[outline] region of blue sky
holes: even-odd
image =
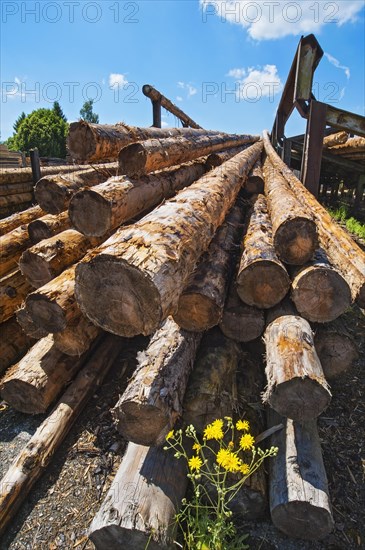
[[[272,126],[274,115],[300,36],[314,32],[326,54],[316,72],[314,92],[318,99],[364,115],[365,13],[363,0],[326,1],[304,0],[298,1],[194,0],[14,1],[1,0],[1,140],[12,135],[12,124],[22,111],[29,113],[36,108],[51,107],[55,98],[59,101],[69,121],[78,119],[81,106],[86,99],[96,98],[94,108],[103,124],[121,121],[146,127],[152,123],[151,105],[141,92],[144,82],[154,85],[204,127],[232,132],[257,133]],[[288,126],[287,135],[303,132],[306,123],[296,115]],[[172,115],[164,113],[163,125],[174,126],[176,122]]]

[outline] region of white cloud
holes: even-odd
[[[189,98],[197,94],[198,90],[194,86],[189,83],[185,83],[181,81],[180,80],[177,84],[178,88],[183,89],[187,91],[187,98]]]
[[[343,87],[340,92],[339,101],[340,101],[344,98],[346,89],[346,87]]]
[[[303,0],[295,2],[282,1],[254,2],[247,0],[199,0],[203,10],[203,21],[207,22],[211,17],[218,16],[224,21],[239,25],[246,29],[250,37],[255,40],[261,40],[276,39],[291,35],[298,35],[319,32],[324,25],[331,23],[340,26],[349,22],[354,22],[364,6],[363,0],[336,0],[336,2],[314,2],[310,0]]]
[[[351,74],[350,72],[350,68],[341,64],[339,60],[338,60],[327,52],[324,53],[324,54],[328,61],[337,68],[343,70],[344,70],[347,79],[350,79]]]
[[[161,123],[161,127],[164,128],[169,126],[169,125],[166,121],[162,120]]]
[[[176,96],[176,100],[180,102],[184,101],[182,100],[184,99],[180,96]]]
[[[271,99],[283,89],[283,84],[278,73],[276,65],[271,65],[267,64],[263,68],[259,67],[250,67],[246,69],[240,68],[232,69],[228,72],[228,76],[235,78],[238,84],[237,87],[237,95],[239,99],[246,100],[244,99],[252,100],[259,99],[263,97],[268,97]]]
[[[109,76],[109,86],[113,88],[121,88],[127,84],[128,84],[128,80],[126,79],[124,74],[115,73],[111,73]]]

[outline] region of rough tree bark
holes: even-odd
[[[33,193],[34,183],[31,181],[27,182],[21,183],[13,183],[1,184],[0,187],[0,196],[3,197],[11,195],[15,195],[23,193]]]
[[[14,214],[4,219],[0,220],[0,236],[4,235],[23,225],[28,224],[32,221],[40,217],[44,214],[43,210],[38,205],[30,208],[21,212]]]
[[[6,208],[27,203],[31,203],[33,200],[33,194],[31,193],[20,193],[18,194],[13,194],[5,196],[0,196],[0,208]]]
[[[323,147],[326,148],[332,147],[336,145],[339,145],[345,143],[348,139],[349,136],[347,132],[343,131],[336,133],[325,137],[323,141]]]
[[[90,189],[84,189],[75,194],[71,200],[69,207],[69,213],[73,226],[84,235],[91,236],[101,236],[119,226],[126,221],[157,204],[166,198],[170,198],[179,190],[191,184],[206,172],[205,162],[199,160],[171,170],[165,170],[152,175],[142,177],[137,180],[128,178],[124,176],[117,176],[109,179],[105,182]]]
[[[0,343],[0,375],[4,373],[6,369],[12,365],[23,356],[32,344],[32,340],[25,334],[14,316],[10,319],[1,325],[0,330],[1,334]]]
[[[0,175],[0,185],[10,183],[21,183],[28,182],[32,180],[32,168],[7,168],[1,170]],[[73,171],[80,170],[81,166],[73,165],[66,165],[62,166],[56,166],[42,167],[41,169],[42,175],[49,175],[63,173],[68,173]]]
[[[248,342],[254,340],[262,335],[265,325],[265,320],[263,311],[259,309],[243,303],[238,295],[236,286],[233,282],[228,290],[228,295],[224,309],[222,318],[219,324],[222,331],[227,337],[239,342]]]
[[[0,323],[10,319],[26,297],[28,293],[32,290],[31,286],[18,269],[6,275],[0,279]]]
[[[201,136],[166,138],[161,140],[153,139],[128,145],[121,150],[118,157],[120,173],[132,176],[140,176],[154,171],[184,163],[223,149],[228,149],[257,141],[257,137],[242,135],[226,135],[219,134],[209,136],[205,135]]]
[[[75,294],[82,311],[95,323],[110,332],[126,336],[141,334],[149,335],[157,329],[163,320],[176,310],[179,296],[199,257],[208,247],[217,228],[222,224],[227,213],[232,206],[244,179],[261,151],[261,143],[257,143],[199,180],[132,226],[120,229],[101,247],[86,256],[77,266]]]
[[[242,301],[249,305],[261,308],[268,308],[272,307],[281,301],[287,293],[290,287],[290,280],[285,267],[278,258],[273,244],[272,225],[268,213],[266,199],[262,194],[257,196],[247,221],[247,230],[243,242],[243,252],[237,277],[237,292]]]
[[[264,194],[264,179],[262,169],[262,165],[260,157],[256,162],[254,166],[247,179],[245,186],[246,191],[251,194]]]
[[[155,446],[164,442],[166,436],[182,413],[182,404],[189,376],[193,366],[196,352],[201,336],[200,334],[184,331],[169,317],[153,337],[146,351],[140,352],[138,356],[138,365],[125,391],[113,409],[113,416],[116,421],[118,430],[126,439],[140,445]]]
[[[65,392],[49,416],[45,419],[14,461],[5,475],[0,482],[0,536],[3,533],[32,487],[44,471],[80,413],[90,398],[98,388],[124,346],[123,340],[109,334],[106,338],[97,344],[85,365],[74,381]]]
[[[65,211],[58,215],[54,215],[50,214],[43,216],[33,221],[28,224],[28,232],[32,243],[36,244],[42,240],[47,239],[68,229],[72,226],[67,211]]]
[[[20,257],[23,252],[31,243],[28,232],[28,227],[26,223],[14,229],[8,233],[0,237],[0,277],[17,268],[17,264]]]

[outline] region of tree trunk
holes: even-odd
[[[266,348],[266,369],[267,387],[262,401],[270,404],[272,408],[282,415],[300,422],[310,420],[317,417],[324,411],[331,401],[331,394],[318,357],[314,347],[313,334],[310,326],[307,321],[298,316],[285,314],[278,317],[267,326],[264,337]]]
[[[93,342],[102,331],[94,325],[86,318],[80,312],[79,316],[74,319],[67,327],[66,329],[53,335],[54,344],[56,348],[66,355],[75,356],[80,356],[88,350]]]
[[[151,448],[129,443],[121,465],[105,498],[99,511],[94,518],[89,531],[89,537],[94,544],[97,550],[118,550],[122,548],[137,550],[158,550],[162,548],[172,548],[175,537],[175,516],[178,511],[187,487],[187,473],[186,464],[183,459],[177,460],[171,452],[164,451],[161,447]]]
[[[0,173],[0,185],[4,184],[17,183],[21,183],[28,182],[32,180],[32,169],[27,167],[28,168],[16,168],[2,169]],[[42,167],[41,170],[43,176],[56,174],[73,172],[82,168],[81,166],[73,165],[63,165],[57,166]]]
[[[101,183],[112,176],[115,176],[118,172],[118,163],[109,163],[100,165],[68,174],[61,174],[45,177],[39,180],[35,188],[35,195],[36,199],[43,209],[45,211],[51,214],[58,214],[67,209],[72,196],[83,187],[91,187]]]
[[[264,312],[259,309],[243,303],[238,296],[236,285],[232,283],[228,292],[228,295],[224,309],[222,318],[219,324],[222,331],[227,337],[239,342],[248,342],[254,340],[262,335],[265,325]]]
[[[25,224],[14,229],[8,233],[0,237],[0,277],[1,277],[18,267],[18,260],[23,252],[31,243],[28,232],[28,226]]]
[[[183,406],[184,411],[183,420],[187,425],[192,424],[198,432],[202,433],[206,425],[218,418],[224,418],[224,416],[232,416],[235,396],[237,395],[236,386],[236,372],[241,351],[239,345],[223,335],[219,329],[215,327],[204,335],[197,353],[195,364],[189,380]]]
[[[266,200],[263,195],[258,195],[248,218],[246,234],[243,243],[243,252],[237,277],[237,292],[242,301],[249,305],[261,308],[268,308],[272,307],[281,301],[287,293],[290,287],[290,280],[285,267],[278,258],[273,243],[272,225],[268,213]]]
[[[69,387],[51,413],[42,423],[12,464],[0,483],[0,535],[4,532],[31,488],[44,471],[80,413],[90,398],[95,392],[124,346],[124,341],[109,334],[103,341],[99,342],[83,368],[74,381]]]
[[[0,237],[23,225],[28,224],[32,221],[42,216],[44,213],[40,207],[41,206],[35,206],[21,212],[12,215],[7,218],[0,220]]]
[[[13,206],[20,205],[26,203],[31,203],[33,199],[33,194],[31,193],[20,193],[18,194],[13,194],[5,196],[0,196],[0,208],[5,208]]]
[[[138,357],[138,365],[126,389],[113,410],[113,415],[117,423],[118,431],[128,440],[140,445],[155,446],[163,443],[167,434],[173,427],[176,421],[182,414],[182,404],[189,376],[193,366],[196,352],[200,339],[200,334],[187,332],[179,328],[172,318],[168,318],[152,338],[146,351],[141,352]]]
[[[310,213],[303,207],[290,188],[287,182],[280,172],[276,171],[270,161],[267,158],[264,165],[265,189],[265,194],[267,198],[269,212],[271,217],[275,249],[280,259],[288,264],[297,265],[302,265],[311,259],[318,245],[316,226]]]
[[[201,257],[197,266],[191,275],[185,288],[180,296],[177,311],[174,315],[175,320],[184,330],[199,331],[205,331],[217,325],[222,316],[228,288],[237,254],[240,238],[242,234],[245,211],[242,199],[238,198],[235,204],[228,214],[224,223],[217,231],[206,253]]]
[[[348,139],[349,136],[347,132],[343,131],[336,133],[325,137],[323,141],[323,147],[326,149],[333,146],[338,145],[345,143]]]
[[[63,272],[63,270],[81,259],[89,249],[94,247],[103,242],[99,239],[91,239],[72,229],[69,229],[48,239],[44,240],[28,249],[22,255],[19,262],[20,270],[34,288],[38,288],[44,285]]]
[[[54,345],[53,337],[50,335],[38,341],[20,361],[8,370],[1,382],[0,390],[2,398],[15,409],[23,413],[34,414],[44,413],[57,397],[65,386],[74,376],[85,362],[85,355],[77,360],[60,352]]]
[[[4,373],[6,369],[12,365],[22,357],[30,347],[32,343],[31,339],[23,332],[16,319],[14,316],[0,326],[1,337],[0,340],[0,375]]]
[[[71,157],[83,162],[92,162],[104,160],[116,160],[121,149],[131,143],[138,141],[142,141],[154,138],[164,138],[178,136],[188,136],[213,135],[219,132],[199,129],[183,128],[176,128],[162,129],[150,127],[143,128],[128,126],[123,123],[112,125],[107,125],[91,124],[84,121],[70,123],[68,138],[68,147]]]
[[[58,215],[49,214],[42,217],[29,223],[28,228],[28,232],[31,240],[34,245],[43,240],[47,239],[68,229],[72,226],[67,211],[66,211]]]
[[[277,528],[289,537],[310,540],[318,540],[323,538],[331,532],[334,527],[326,473],[323,461],[319,437],[315,420],[299,423],[290,419],[282,418],[270,411],[269,416],[269,425],[275,425],[281,422],[285,425],[282,430],[275,432],[271,437],[271,444],[279,449],[277,457],[269,461],[270,471],[270,509],[272,521]]]
[[[1,323],[9,319],[13,316],[16,310],[21,304],[26,297],[28,293],[32,290],[30,285],[26,279],[22,275],[18,269],[13,271],[0,279],[0,323]]]
[[[365,254],[361,249],[345,231],[337,224],[332,219],[328,213],[318,202],[315,198],[302,184],[295,176],[292,172],[280,159],[271,145],[269,139],[267,132],[264,132],[264,141],[266,153],[277,169],[281,171],[290,186],[306,210],[312,213],[316,222],[318,228],[320,244],[325,251],[330,262],[341,274],[350,286],[352,299],[357,301],[360,307],[365,308]]]
[[[166,138],[161,140],[157,139],[152,139],[128,145],[121,150],[118,157],[120,173],[132,176],[140,176],[165,168],[178,165],[198,158],[223,149],[228,149],[257,141],[257,137],[242,135],[227,135],[218,134],[210,136],[205,135],[201,136]]]
[[[49,332],[42,329],[37,326],[34,322],[27,308],[24,306],[17,310],[16,314],[16,318],[17,322],[20,326],[24,333],[31,338],[38,340],[47,336]]]
[[[34,185],[32,181],[28,182],[20,183],[9,183],[0,185],[0,196],[3,197],[15,195],[19,194],[28,193],[33,194]]]
[[[314,339],[315,347],[325,375],[328,380],[335,378],[350,369],[353,364],[359,357],[358,347],[354,339],[347,329],[343,319],[340,318],[329,324],[320,326],[315,328],[315,334]]]
[[[250,145],[242,145],[244,146],[234,147],[225,151],[217,152],[209,154],[206,161],[206,164],[209,170],[217,167],[222,165],[226,161],[231,159],[232,157],[246,149]]]
[[[74,294],[75,282],[75,266],[72,266],[50,282],[33,292],[26,298],[26,308],[36,326],[48,332],[55,333],[62,332],[72,325],[80,319],[81,313],[76,301]]]
[[[261,143],[257,143],[199,180],[132,226],[120,229],[104,245],[87,256],[77,267],[75,294],[82,311],[96,324],[110,332],[127,336],[141,334],[148,335],[157,330],[163,320],[176,310],[179,296],[202,253],[207,249],[218,227],[222,224],[227,213],[232,206],[244,179],[261,150]]]
[[[256,162],[253,168],[248,177],[245,187],[246,191],[251,194],[264,194],[264,179],[262,169],[262,165],[260,157]]]
[[[323,250],[318,249],[313,260],[307,265],[292,271],[293,278],[291,292],[291,297],[300,315],[309,321],[323,323],[332,321],[338,317],[350,307],[351,303],[351,294],[349,286],[339,272],[330,265],[326,256]]]
[[[173,196],[177,191],[191,184],[202,176],[206,170],[204,161],[197,161],[171,170],[161,172],[135,180],[130,179],[125,176],[116,176],[90,189],[84,189],[75,194],[70,202],[69,211],[70,218],[74,227],[83,234],[89,236],[101,236],[162,201]]]

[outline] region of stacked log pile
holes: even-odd
[[[313,537],[319,521],[324,523],[315,536],[324,537],[333,526],[325,474],[315,421],[332,399],[327,380],[341,373],[337,358],[326,361],[326,334],[340,333],[347,342],[348,366],[357,357],[353,342],[341,327],[340,316],[352,302],[365,303],[365,257],[351,240],[334,222],[274,153],[266,135],[263,141],[254,136],[235,136],[198,129],[169,130],[132,128],[122,124],[109,127],[80,122],[70,126],[69,149],[78,162],[113,161],[66,175],[51,175],[38,182],[36,190],[42,209],[35,207],[4,226],[0,290],[2,323],[13,342],[6,348],[0,370],[8,369],[1,383],[1,396],[16,409],[33,414],[47,411],[73,377],[77,376],[53,411],[7,473],[5,482],[16,482],[16,494],[2,494],[6,521],[13,515],[14,499],[42,473],[39,465],[28,473],[24,465],[38,445],[46,457],[59,444],[99,378],[106,352],[109,366],[121,348],[122,337],[151,336],[149,347],[138,355],[137,368],[112,411],[117,430],[130,442],[120,470],[90,529],[90,537],[98,549],[117,544],[138,548],[168,547],[174,534],[170,524],[186,489],[186,470],[159,446],[177,422],[193,423],[200,432],[206,423],[240,409],[259,433],[264,430],[262,419],[250,405],[264,389],[256,363],[247,359],[241,344],[264,337],[266,348],[266,389],[262,399],[279,415],[286,428],[276,433],[280,455],[270,473],[270,508],[275,525],[290,536]],[[236,497],[235,510],[258,518],[266,504],[266,483],[263,471]],[[288,479],[282,473],[288,465],[286,448],[294,451],[299,464],[309,463],[310,475],[292,465]],[[295,490],[305,480],[311,491]],[[246,376],[243,386],[237,371]],[[305,519],[306,529],[296,527]],[[138,488],[131,494],[131,482]],[[289,509],[289,520],[282,511]]]

